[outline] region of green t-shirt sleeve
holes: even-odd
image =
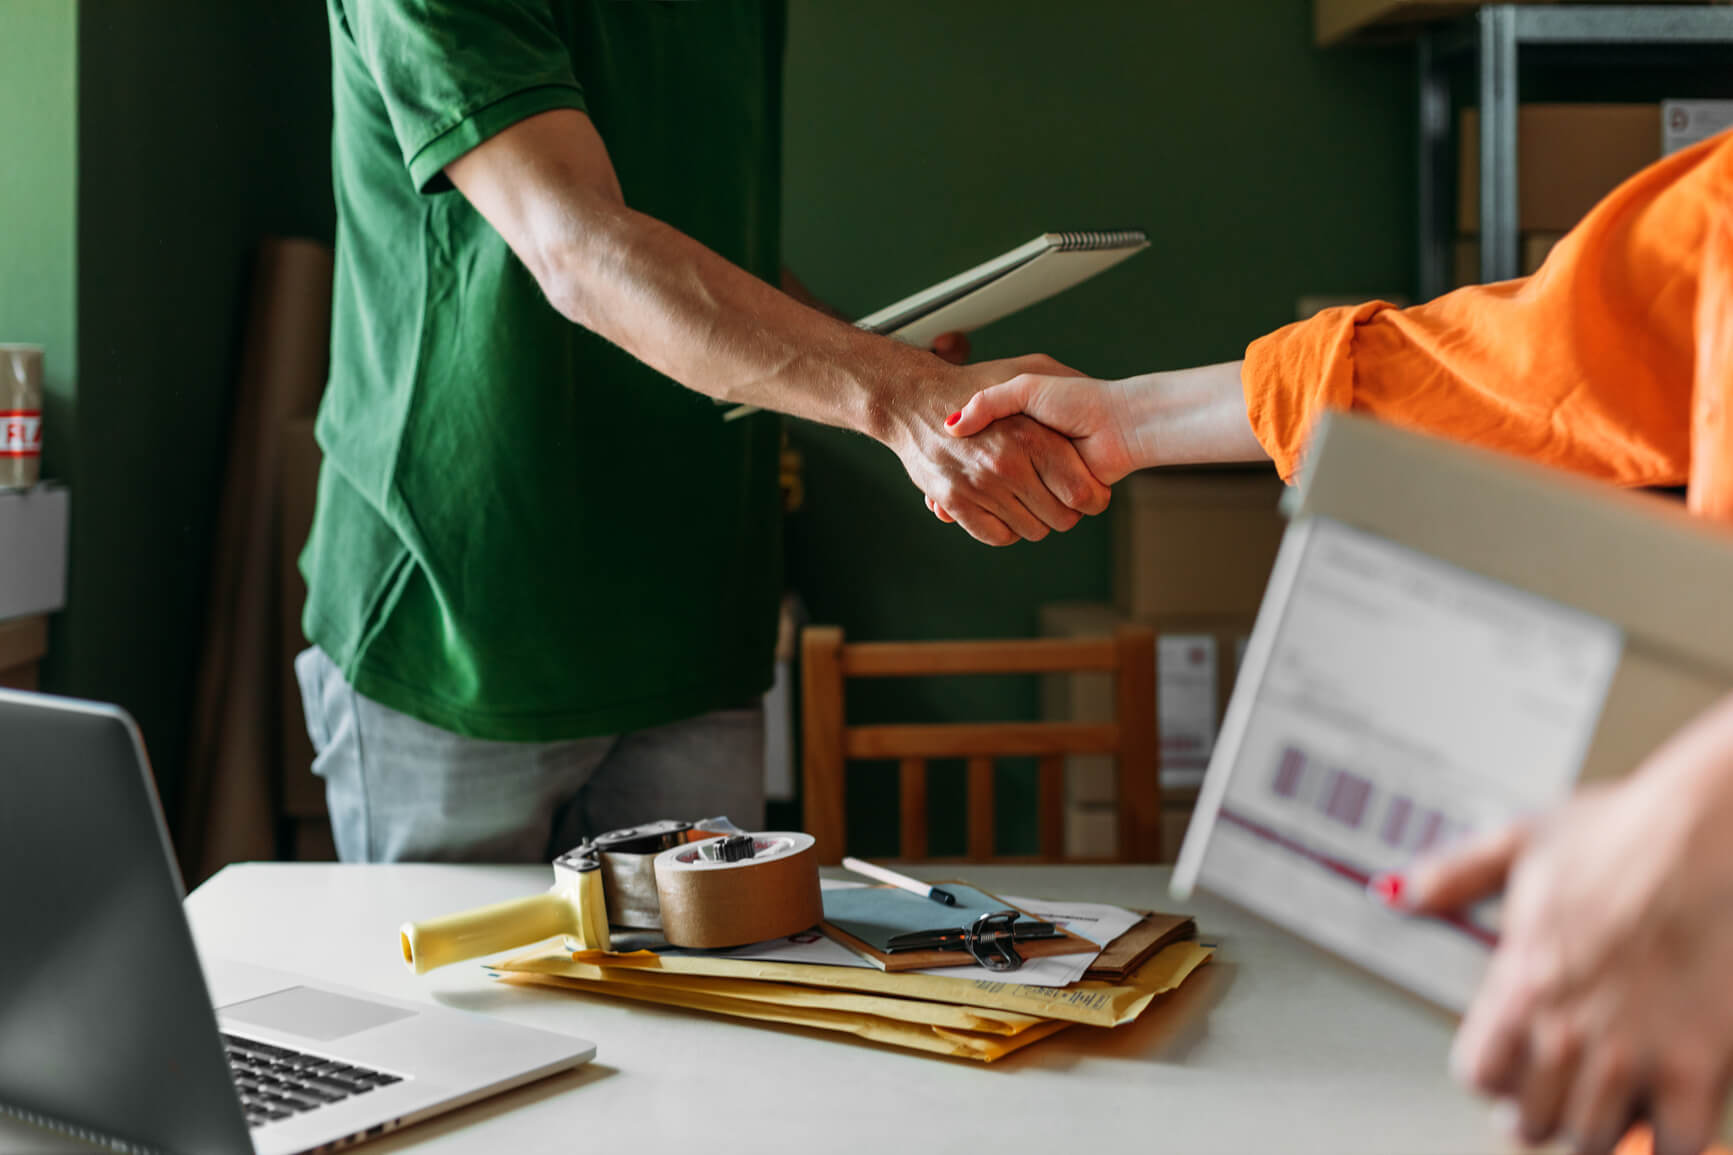
[[[343,0],[348,29],[367,68],[378,87],[405,164],[418,190],[432,193],[449,187],[443,167],[506,128],[534,114],[564,107],[586,112],[583,90],[573,72],[570,52],[557,33],[548,0]]]

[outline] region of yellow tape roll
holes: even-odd
[[[813,928],[822,918],[822,903],[814,838],[799,832],[753,833],[753,856],[735,861],[713,861],[705,856],[705,845],[724,841],[716,838],[667,850],[657,855],[654,865],[663,934],[671,945],[701,950],[740,946],[794,934]]]

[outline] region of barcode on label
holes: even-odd
[[[1420,855],[1468,831],[1469,827],[1434,808],[1422,808],[1413,798],[1387,790],[1367,776],[1343,768],[1319,766],[1304,750],[1288,745],[1278,755],[1269,782],[1270,793],[1285,803],[1307,807],[1349,831],[1376,830],[1377,839],[1390,849]]]

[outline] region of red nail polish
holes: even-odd
[[[945,424],[948,426],[953,426],[961,419],[961,411],[957,411],[950,415],[946,420]]]
[[[1369,885],[1371,892],[1386,905],[1392,907],[1400,907],[1404,890],[1404,880],[1400,874],[1387,873],[1375,877]]]

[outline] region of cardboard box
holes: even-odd
[[[47,649],[47,620],[43,617],[32,617],[0,622],[0,687],[17,690],[34,690],[38,688],[37,666]]]
[[[1316,43],[1325,46],[1352,38],[1365,38],[1369,35],[1387,37],[1411,33],[1425,23],[1460,18],[1482,4],[1476,0],[1314,0],[1314,26]],[[1621,0],[1626,3],[1679,3],[1691,0]],[[1552,3],[1556,0],[1527,0],[1528,3]]]
[[[1105,673],[1043,674],[1041,681],[1042,719],[1052,721],[1105,722],[1115,718],[1115,695],[1112,675]],[[1126,619],[1109,606],[1093,603],[1056,603],[1042,606],[1039,611],[1039,630],[1042,636],[1073,638],[1111,635]],[[1066,760],[1066,806],[1114,806],[1117,799],[1115,760],[1111,755],[1069,755]],[[1108,849],[1084,849],[1093,844],[1066,839],[1068,855],[1111,854],[1118,838],[1115,827]]]
[[[1194,788],[1164,796],[1161,817],[1162,843],[1162,861],[1171,863],[1176,860],[1192,819],[1198,791]]]
[[[291,667],[295,656],[308,645],[300,625],[307,591],[297,563],[312,524],[321,454],[314,437],[314,420],[310,417],[285,421],[279,429],[279,668],[281,676],[281,769],[280,802],[285,819],[317,818],[321,823],[326,812],[324,783],[311,770],[314,753],[308,733],[298,682]]]
[[[1117,856],[1118,822],[1116,807],[1090,804],[1080,804],[1067,808],[1065,819],[1065,854],[1075,858],[1113,858]],[[1181,798],[1164,800],[1161,812],[1162,852],[1160,862],[1174,862],[1186,834],[1195,804],[1195,791],[1189,791]]]
[[[1563,232],[1537,232],[1524,233],[1520,239],[1521,274],[1527,276],[1538,272],[1550,255],[1553,249],[1567,234]]]
[[[1523,104],[1518,113],[1518,230],[1567,233],[1591,208],[1619,184],[1661,157],[1661,114],[1656,104]],[[1458,232],[1465,235],[1480,232],[1479,210],[1480,154],[1479,114],[1476,108],[1464,108],[1459,122]]]
[[[1073,804],[1067,806],[1064,825],[1065,855],[1071,858],[1115,858],[1117,854],[1119,832],[1118,811],[1115,805],[1087,804]]]
[[[1562,803],[1577,783],[1625,774],[1733,687],[1733,620],[1725,603],[1733,582],[1733,531],[1689,517],[1678,502],[1630,492],[1340,413],[1319,426],[1284,542],[1175,875],[1176,894],[1204,886],[1448,1008],[1461,1011],[1481,978],[1497,926],[1496,908],[1479,906],[1455,920],[1406,920],[1365,901],[1366,881],[1456,838],[1494,830]]]
[[[1697,144],[1733,127],[1733,100],[1669,100],[1663,102],[1661,108],[1663,130],[1662,147],[1665,156]]]
[[[1172,620],[1250,618],[1256,612],[1284,527],[1277,507],[1285,488],[1272,468],[1254,469],[1162,469],[1135,473],[1118,486],[1113,503],[1115,530],[1115,600],[1120,611],[1131,620],[1165,627]]]
[[[1375,29],[1412,28],[1423,23],[1453,18],[1476,6],[1468,0],[1314,0],[1314,28],[1316,44],[1325,46],[1342,41],[1355,34]]]
[[[1194,786],[1204,774],[1232,683],[1237,654],[1251,627],[1251,618],[1226,621],[1171,621],[1157,628],[1157,702],[1163,788]],[[1116,700],[1112,675],[1104,673],[1044,674],[1041,687],[1043,719],[1052,721],[1105,722],[1114,720]],[[1095,603],[1054,603],[1040,607],[1041,636],[1066,638],[1109,636],[1128,619],[1110,606]],[[1114,804],[1117,798],[1115,763],[1111,755],[1075,755],[1068,758],[1067,803]]]
[[[0,620],[50,613],[65,607],[70,497],[66,488],[49,482],[29,490],[0,493]]]
[[[1567,234],[1560,232],[1532,232],[1521,235],[1519,244],[1520,262],[1520,275],[1527,276],[1537,272],[1558,242]],[[1453,287],[1482,283],[1479,275],[1480,261],[1480,240],[1478,236],[1466,236],[1457,238],[1453,252]]]
[[[1251,628],[1250,618],[1226,622],[1204,621],[1175,622],[1157,637],[1157,698],[1165,827],[1173,825],[1182,834],[1197,786],[1208,763],[1243,644]],[[1072,755],[1066,760],[1067,854],[1076,857],[1114,857],[1118,848],[1118,826],[1110,820],[1117,812],[1117,766],[1109,755]],[[1116,716],[1113,677],[1107,673],[1045,674],[1041,685],[1043,720],[1093,722],[1110,721]],[[1081,637],[1110,635],[1127,619],[1110,606],[1097,603],[1053,603],[1040,608],[1040,630],[1044,637]],[[1177,836],[1163,845],[1169,858],[1178,848]]]

